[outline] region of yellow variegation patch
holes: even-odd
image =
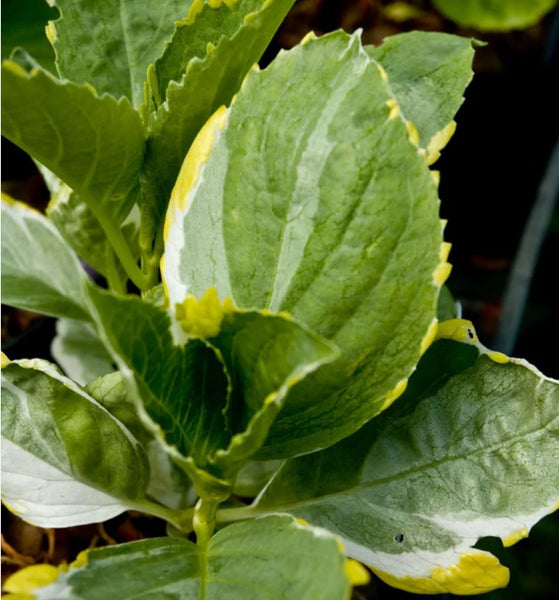
[[[360,586],[367,585],[370,581],[370,575],[366,568],[362,564],[355,560],[350,558],[345,561],[344,570],[347,578],[350,582],[352,586]]]
[[[445,567],[440,566],[431,570],[429,576],[423,577],[404,576],[399,577],[383,571],[372,568],[373,572],[386,583],[392,586],[412,593],[425,594],[431,594],[450,593],[460,595],[480,594],[507,586],[509,581],[509,570],[501,564],[494,555],[476,550],[461,555],[458,563]]]
[[[220,106],[203,126],[190,148],[179,173],[176,184],[172,192],[170,202],[170,209],[167,213],[167,217],[165,225],[165,241],[167,241],[168,231],[172,224],[173,208],[182,211],[186,208],[190,194],[200,174],[201,169],[208,159],[216,137],[216,134],[224,128],[227,122],[227,108],[224,106]]]
[[[477,344],[479,341],[477,334],[471,321],[463,319],[450,319],[439,324],[437,333],[435,339],[450,339],[456,341]]]
[[[41,564],[39,565],[32,565],[19,570],[8,578],[2,587],[3,591],[10,593],[4,598],[9,598],[12,600],[32,600],[35,596],[32,592],[37,589],[53,583],[57,579],[60,572],[66,570],[66,564],[59,567],[47,564]]]
[[[502,541],[504,547],[509,547],[515,544],[522,539],[527,538],[529,534],[529,531],[527,527],[524,527],[519,530],[513,532],[506,537]]]
[[[437,161],[440,156],[440,152],[448,143],[456,129],[456,122],[453,120],[447,124],[444,128],[436,133],[430,140],[426,149],[426,153],[427,163],[430,165]]]
[[[221,303],[216,288],[214,287],[208,289],[204,295],[199,299],[191,294],[188,295],[182,304],[176,304],[176,317],[184,331],[188,334],[196,338],[207,339],[217,336],[220,330],[222,321],[224,316],[231,313],[235,310],[232,300],[227,298]]]
[[[476,346],[481,354],[485,355],[496,363],[503,364],[511,362],[511,358],[501,352],[490,350],[481,343],[476,332],[472,322],[464,319],[450,319],[439,324],[435,339],[448,339]]]
[[[197,16],[201,13],[205,6],[214,9],[218,8],[223,5],[226,5],[229,9],[233,9],[238,0],[210,0],[206,3],[202,0],[194,0],[192,4],[186,17],[183,22],[188,25],[192,25],[195,21]]]

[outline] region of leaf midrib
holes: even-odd
[[[280,510],[284,510],[288,512],[301,508],[305,508],[314,504],[319,504],[327,499],[346,496],[352,492],[382,486],[430,469],[437,469],[442,465],[449,462],[468,459],[479,454],[488,452],[492,453],[496,450],[512,445],[520,440],[524,440],[533,435],[540,433],[550,425],[553,421],[537,429],[510,437],[506,439],[505,444],[502,439],[499,444],[495,444],[491,446],[478,449],[466,455],[455,455],[446,457],[414,468],[399,472],[399,473],[357,486],[350,487],[307,500],[279,505],[272,505],[271,510],[275,511]],[[258,504],[253,507],[247,507],[247,513],[255,514],[271,512],[264,506],[264,510],[259,510]],[[559,415],[554,420],[559,421]]]

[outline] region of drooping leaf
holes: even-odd
[[[165,506],[172,509],[183,509],[193,505],[196,499],[192,489],[192,484],[183,471],[174,464],[162,445],[161,440],[150,430],[146,427],[139,415],[138,405],[130,393],[130,389],[121,373],[114,372],[90,382],[86,387],[87,393],[106,409],[114,417],[123,424],[142,445],[147,454],[150,467],[150,478],[146,493],[149,497],[153,498]]]
[[[157,538],[86,551],[70,567],[68,571],[60,570],[57,578],[50,584],[37,588],[33,581],[26,587],[24,570],[18,577],[18,590],[32,594],[36,591],[44,600],[63,598],[70,600],[91,600],[106,596],[127,600],[131,600],[140,596],[146,600],[261,600],[265,598],[287,598],[301,600],[344,600],[349,595],[349,583],[344,572],[344,560],[335,538],[323,531],[301,526],[292,518],[285,516],[276,516],[232,525],[218,532],[210,541],[207,550],[202,553],[196,545],[189,540],[177,538]],[[8,580],[7,587],[14,585]]]
[[[98,220],[103,220],[105,225],[120,224],[136,199],[139,188],[139,175],[144,149],[144,135],[140,117],[126,99],[116,100],[108,95],[101,96],[89,85],[59,80],[38,67],[27,70],[14,61],[3,61],[2,68],[3,95],[2,100],[2,133],[50,170],[74,190],[89,206]]]
[[[332,346],[286,317],[261,314],[255,311],[239,312],[229,305],[221,306],[216,296],[209,294],[206,301],[199,304],[193,298],[186,301],[181,315],[182,325],[192,336],[206,338],[206,342],[176,331],[180,327],[177,321],[173,323],[167,311],[133,297],[119,297],[93,290],[92,296],[97,311],[96,320],[119,365],[141,396],[148,421],[154,431],[163,433],[165,442],[175,459],[196,479],[196,469],[203,469],[220,478],[232,478],[241,465],[262,445],[272,421],[281,407],[288,390],[307,374],[336,356]]]
[[[97,378],[112,372],[115,370],[112,360],[91,324],[71,319],[61,318],[56,322],[56,335],[51,344],[51,354],[67,376],[77,383],[83,386]]]
[[[374,59],[381,64],[386,71],[389,83],[406,119],[410,120],[417,129],[420,146],[426,149],[428,164],[435,161],[453,133],[456,125],[453,119],[463,101],[463,92],[473,77],[472,65],[474,46],[470,39],[444,33],[416,31],[387,37],[379,47],[367,46],[365,51]]]
[[[250,72],[230,109],[219,109],[201,131],[184,162],[167,214],[162,275],[171,304],[181,301],[188,292],[200,298],[209,287],[216,286],[221,298],[231,296],[239,307],[285,311],[341,348],[343,356],[294,388],[273,428],[260,458],[271,458],[324,447],[354,431],[398,397],[433,332],[438,290],[448,271],[439,218],[436,185],[421,155],[409,137],[405,122],[393,111],[394,100],[378,65],[365,54],[357,37],[337,32],[280,54],[264,72]]]
[[[1,238],[2,252],[2,303],[35,311],[54,316],[65,316],[77,319],[89,319],[86,296],[87,277],[77,258],[56,229],[42,214],[2,194],[2,234]]]
[[[524,28],[534,24],[557,4],[557,0],[493,0],[489,2],[485,0],[470,0],[466,3],[462,0],[433,0],[433,4],[448,18],[463,26],[476,28],[482,31],[505,31]]]
[[[45,28],[49,19],[55,18],[58,14],[43,0],[28,0],[24,2],[20,0],[3,0],[2,5],[1,33],[2,59],[8,59],[15,47],[23,47],[44,68],[53,73],[57,72],[54,63],[55,55],[45,33]]]
[[[481,536],[499,536],[507,546],[528,535],[529,529],[542,517],[557,508],[559,444],[559,382],[548,379],[526,363],[490,352],[480,346],[469,323],[458,320],[443,326],[443,336],[454,330],[461,342],[446,338],[435,342],[422,359],[404,395],[389,410],[375,418],[360,431],[327,450],[287,462],[248,513],[286,511],[332,531],[343,537],[348,554],[371,566],[387,583],[413,592],[475,594],[507,585],[508,572],[493,555],[472,548]]]
[[[26,520],[42,527],[64,527],[102,521],[115,516],[135,505],[136,501],[143,499],[149,476],[149,468],[144,450],[127,429],[73,382],[62,375],[52,364],[39,360],[3,361],[2,371],[2,497],[7,506]]]
[[[94,2],[87,0],[50,0],[61,12],[61,18],[51,23],[50,33],[56,53],[56,63],[61,76],[77,83],[90,83],[102,94],[106,92],[118,99],[125,95],[136,108],[142,103],[148,66],[162,53],[166,42],[170,40],[175,27],[175,21],[185,17],[193,0],[162,0],[155,4],[147,0],[98,0]]]
[[[148,138],[143,174],[146,193],[144,198],[146,214],[150,213],[154,231],[162,224],[170,193],[185,155],[199,130],[219,105],[229,104],[249,69],[259,60],[294,0],[252,0],[213,2],[195,0],[187,17],[178,23],[172,40],[161,57],[156,61],[150,74],[150,101],[147,108]]]

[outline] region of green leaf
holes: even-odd
[[[26,572],[22,571],[18,577],[19,589],[32,594],[36,591],[45,600],[63,597],[69,600],[91,600],[107,596],[127,600],[139,597],[149,600],[224,600],[260,600],[267,597],[303,600],[342,600],[349,595],[349,583],[344,574],[344,560],[335,538],[325,532],[308,527],[303,527],[290,517],[275,516],[226,527],[212,538],[206,551],[202,552],[190,540],[175,538],[157,538],[86,551],[72,564],[67,572],[61,569],[54,583],[38,588],[30,579],[26,587]]]
[[[50,192],[50,201],[46,211],[47,216],[56,226],[66,241],[85,262],[102,275],[112,284],[115,280],[120,281],[123,288],[126,278],[118,262],[105,232],[89,207],[72,189],[41,164],[37,162],[38,167]],[[133,213],[126,219],[129,208],[127,203],[116,206],[115,222],[121,223],[127,220],[123,228],[123,234],[136,257],[140,257],[137,245],[137,228],[130,218]]]
[[[89,316],[86,295],[87,277],[77,258],[53,225],[44,216],[27,206],[2,194],[2,303],[55,316],[66,316],[77,319],[87,320]]]
[[[92,86],[59,80],[38,67],[27,71],[15,62],[6,60],[2,65],[2,79],[4,90],[2,101],[2,133],[64,181],[86,202],[106,230],[107,222],[115,221],[118,226],[135,201],[139,187],[139,173],[143,158],[144,136],[140,117],[126,99],[117,101],[109,95],[99,96]]]
[[[232,492],[238,496],[253,498],[257,496],[259,492],[263,489],[280,467],[283,461],[279,460],[273,460],[269,461],[249,461],[238,473]]]
[[[148,138],[145,163],[143,168],[146,209],[151,216],[154,231],[162,224],[170,193],[185,155],[201,127],[220,105],[229,104],[249,69],[258,61],[295,0],[254,0],[206,2],[195,0],[187,18],[178,23],[172,41],[150,71],[149,103],[147,108]]]
[[[357,37],[338,32],[283,52],[264,72],[250,72],[230,109],[219,109],[201,131],[188,154],[175,187],[167,215],[162,276],[171,304],[181,302],[188,292],[200,298],[209,287],[216,286],[221,298],[231,296],[238,307],[286,311],[344,351],[337,362],[324,368],[294,388],[273,427],[260,459],[291,455],[330,445],[358,428],[398,397],[433,333],[438,291],[447,273],[435,182],[401,118],[393,114],[394,100],[379,67],[364,52]]]
[[[42,527],[64,527],[102,521],[120,514],[143,499],[149,476],[149,469],[144,450],[126,428],[73,382],[62,375],[52,364],[40,360],[2,361],[2,474],[3,500],[9,508],[26,520]]]
[[[438,301],[437,317],[440,322],[459,317],[460,307],[459,303],[452,295],[447,285],[444,285],[441,289]]]
[[[51,354],[66,375],[80,385],[84,385],[115,370],[112,360],[91,324],[71,319],[64,318],[58,320],[56,324],[56,335],[51,344]]]
[[[169,452],[194,480],[200,476],[196,469],[203,469],[217,477],[231,479],[240,467],[262,444],[272,421],[281,407],[288,389],[314,369],[336,356],[330,345],[286,317],[260,314],[254,311],[240,312],[227,305],[221,307],[216,297],[210,294],[203,303],[189,298],[183,307],[181,317],[183,326],[193,335],[205,334],[206,342],[186,336],[165,310],[146,303],[135,297],[118,297],[95,290],[92,296],[97,312],[96,318],[103,337],[112,349],[114,357],[131,384],[136,386],[142,399],[147,418],[146,422],[156,434],[163,435]]]
[[[497,536],[508,546],[527,536],[530,528],[542,517],[557,508],[559,444],[559,382],[544,377],[528,364],[487,350],[479,344],[469,322],[458,320],[442,325],[440,335],[473,333],[472,343],[443,339],[434,343],[422,359],[404,396],[388,410],[374,419],[360,431],[327,450],[287,462],[247,514],[286,511],[342,536],[348,554],[367,564],[390,584],[412,592],[471,594],[484,592],[508,584],[508,572],[493,555],[472,548],[481,536]],[[233,511],[238,519],[243,511]]]
[[[474,45],[470,39],[444,33],[416,31],[387,37],[379,47],[368,46],[365,48],[368,54],[386,69],[390,86],[402,110],[404,116],[414,124],[418,132],[420,146],[426,149],[428,164],[433,163],[454,132],[456,124],[453,119],[463,101],[463,92],[473,77],[472,64],[474,52]]]
[[[45,29],[48,20],[56,17],[57,13],[43,0],[3,0],[2,5],[1,33],[2,59],[7,59],[16,47],[22,47],[30,54],[46,69],[53,73],[57,72],[54,63],[55,55],[45,33]]]
[[[466,3],[462,0],[433,0],[433,5],[448,18],[463,26],[476,28],[482,31],[505,31],[524,28],[536,23],[557,4],[557,0],[507,0],[470,0]]]
[[[192,484],[183,471],[173,463],[158,437],[144,425],[139,414],[138,404],[130,393],[130,389],[121,373],[116,371],[90,382],[85,388],[88,394],[98,402],[114,417],[125,426],[142,445],[148,456],[150,467],[150,480],[145,494],[171,509],[182,509],[192,506],[196,498],[193,493]]]
[[[102,94],[106,92],[117,98],[127,97],[136,108],[142,103],[148,66],[162,53],[166,42],[172,37],[176,21],[188,13],[192,0],[165,0],[158,2],[156,6],[148,0],[98,0],[94,2],[87,0],[50,0],[61,12],[61,18],[51,24],[50,34],[56,54],[56,63],[61,76],[77,83],[90,83]]]

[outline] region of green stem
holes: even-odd
[[[266,512],[264,511],[260,511],[256,508],[252,508],[251,506],[244,506],[240,507],[235,507],[220,509],[216,516],[216,523],[220,524],[224,524],[252,518]]]
[[[120,294],[126,294],[126,284],[122,280],[119,274],[115,261],[115,252],[110,248],[108,249],[107,266],[107,270],[106,274],[108,286],[111,290],[116,292]]]
[[[208,545],[210,539],[215,529],[216,517],[216,512],[220,502],[207,500],[200,498],[197,503],[194,511],[193,522],[193,528],[196,535],[197,544],[201,551],[205,551]]]
[[[159,282],[158,276],[161,257],[164,249],[163,226],[158,229],[153,246],[153,248],[148,251],[142,251],[142,267],[149,281],[151,288]]]
[[[90,203],[90,207],[94,215],[99,222],[107,238],[130,280],[142,291],[149,289],[149,280],[139,267],[124,236],[120,227],[106,211],[104,207],[98,203]]]
[[[209,542],[215,529],[216,515],[217,509],[219,505],[219,501],[205,500],[201,497],[196,504],[193,519],[193,526],[196,537],[196,542],[199,552],[200,596],[203,599],[206,595],[207,571],[208,558],[207,553]]]
[[[189,533],[193,528],[194,509],[192,508],[181,510],[173,510],[150,501],[146,499],[135,502],[131,508],[160,518],[166,521],[172,525],[178,530],[184,533]]]

